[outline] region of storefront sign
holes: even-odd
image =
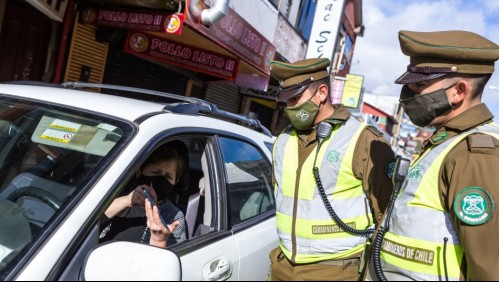
[[[127,37],[125,48],[125,52],[133,54],[137,56],[157,61],[175,65],[229,80],[234,80],[236,76],[238,67],[238,60],[211,51],[198,48],[156,36],[152,34],[134,31],[129,31]]]
[[[270,75],[269,68],[270,61],[273,60],[276,49],[267,39],[229,7],[227,13],[223,18],[208,26],[199,23],[199,16],[201,13],[199,4],[200,0],[195,0],[190,2],[189,6],[194,6],[196,13],[192,13],[193,9],[189,7],[189,14],[186,19],[186,23],[204,35],[238,56],[265,74]]]
[[[280,90],[278,87],[270,85],[267,90],[268,91],[257,90],[253,88],[241,88],[240,91],[241,94],[250,96],[263,98],[275,102],[277,98],[277,96],[280,92]]]
[[[184,15],[179,13],[169,14],[146,11],[128,10],[116,8],[92,7],[85,7],[82,11],[80,19],[82,23],[130,29],[149,31],[162,32],[174,34],[181,34],[183,22],[184,22]]]
[[[331,59],[335,50],[337,34],[338,34],[341,17],[345,0],[318,0],[309,42],[307,51],[306,58],[327,58]]]
[[[62,22],[66,9],[69,0],[58,0],[54,1],[50,0],[27,0],[25,1],[32,5],[44,14],[48,16],[50,18],[57,21]]]

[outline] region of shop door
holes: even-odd
[[[3,24],[0,36],[0,82],[16,80],[41,80],[44,72],[47,50],[50,36],[51,21],[47,16],[7,1]]]

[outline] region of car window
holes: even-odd
[[[271,167],[261,151],[251,144],[241,141],[224,137],[220,137],[220,145],[223,157],[226,172],[230,206],[229,209],[232,226],[252,218],[267,211],[275,209],[275,205],[272,186],[271,185]]]
[[[60,109],[53,105],[40,104],[24,101],[22,102],[0,98],[0,225],[3,230],[9,230],[9,232],[0,232],[0,271],[12,260],[22,253],[23,249],[31,243],[37,235],[46,233],[50,221],[62,208],[68,202],[98,175],[97,171],[103,167],[108,156],[116,145],[126,139],[125,132],[130,132],[131,127],[120,122],[97,116]]]

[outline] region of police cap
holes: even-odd
[[[409,84],[434,79],[452,73],[477,74],[488,74],[494,72],[494,63],[499,57],[499,46],[493,42],[477,34],[471,32],[459,30],[428,32],[418,32],[401,30],[399,33],[399,40],[401,49],[404,54],[410,57],[410,65],[408,65],[406,72],[394,82],[398,84]]]
[[[288,63],[277,61],[272,61],[270,64],[270,71],[272,75],[280,83],[280,92],[277,98],[277,102],[283,102],[301,93],[313,82],[327,77],[329,74],[327,69],[330,64],[330,60],[326,58],[306,59],[294,62],[295,63]]]

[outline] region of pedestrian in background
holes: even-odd
[[[270,280],[359,280],[359,272],[363,270],[362,258],[375,225],[380,219],[388,203],[393,186],[387,173],[387,167],[394,158],[394,153],[382,133],[372,126],[357,120],[341,105],[333,105],[330,99],[331,86],[328,71],[329,59],[304,59],[293,63],[273,61],[270,65],[272,75],[280,84],[279,103],[286,103],[285,112],[291,124],[278,136],[274,144],[273,155],[273,169],[277,211],[276,216],[279,246],[270,253],[271,267]]]
[[[407,178],[395,202],[391,215],[383,224],[388,223],[389,229],[380,231],[382,240],[376,240],[375,247],[380,249],[380,255],[373,257],[368,279],[393,280],[499,280],[499,245],[496,241],[499,230],[499,216],[494,203],[499,199],[499,129],[493,121],[493,116],[485,104],[481,103],[483,89],[494,71],[494,63],[499,57],[499,46],[478,34],[458,30],[430,32],[399,31],[399,39],[402,52],[411,58],[406,72],[394,82],[403,85],[400,100],[404,110],[414,124],[421,127],[432,126],[436,129],[430,138],[424,142],[422,152],[411,164]]]

